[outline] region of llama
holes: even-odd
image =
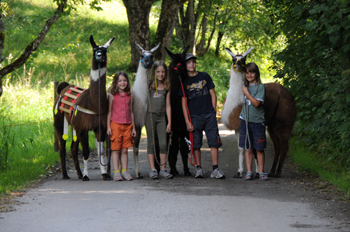
[[[75,168],[79,179],[85,181],[89,181],[88,170],[89,147],[88,140],[88,131],[94,130],[97,141],[99,142],[98,151],[99,158],[105,163],[105,157],[101,157],[102,153],[103,143],[105,140],[107,128],[107,123],[108,105],[106,89],[107,53],[108,48],[115,38],[110,39],[104,46],[97,46],[91,34],[90,41],[93,49],[90,85],[88,89],[86,89],[63,82],[58,85],[57,90],[58,95],[54,107],[54,125],[55,133],[59,141],[59,147],[62,175],[64,179],[70,179],[67,174],[66,165],[66,141],[68,138],[68,125],[71,125],[73,129],[73,140],[71,146],[71,151],[73,158]],[[81,172],[77,155],[79,141],[82,147],[84,167],[84,173]],[[107,180],[111,179],[110,175],[106,173],[106,168],[100,163],[100,168],[103,180]]]
[[[169,75],[171,84],[170,95],[171,108],[172,132],[173,132],[172,139],[172,143],[170,149],[169,156],[169,160],[170,172],[173,176],[180,175],[176,168],[177,157],[179,148],[182,159],[184,171],[184,176],[190,176],[191,174],[188,167],[188,145],[186,144],[185,137],[189,138],[189,137],[184,118],[183,113],[181,101],[181,97],[177,96],[181,87],[181,82],[185,79],[187,75],[186,66],[186,60],[185,62],[186,53],[189,48],[189,46],[184,49],[183,53],[178,54],[174,54],[166,48],[165,48],[167,52],[172,60],[168,68]]]
[[[136,132],[136,136],[134,139],[133,149],[135,169],[137,179],[138,178],[142,178],[142,175],[140,174],[138,161],[139,147],[140,140],[141,136],[141,130],[144,125],[147,111],[148,97],[148,84],[147,80],[150,76],[153,64],[153,54],[160,45],[160,42],[153,48],[149,51],[144,49],[136,42],[135,42],[141,54],[140,56],[140,60],[136,75],[134,84],[133,89],[133,106],[132,106],[134,114],[134,119]]]
[[[281,177],[282,169],[289,147],[289,140],[291,136],[296,117],[296,107],[293,96],[291,94],[285,87],[277,83],[265,83],[266,93],[264,105],[265,111],[265,117],[268,133],[273,143],[274,153],[273,165],[269,173],[269,177]],[[244,101],[244,96],[242,92],[243,83],[245,77],[244,72],[245,61],[247,56],[253,48],[251,48],[242,55],[235,55],[229,48],[225,48],[232,57],[233,65],[232,63],[230,74],[230,85],[222,113],[222,121],[228,129],[235,130],[236,137],[238,143],[239,137],[240,121],[239,117]],[[239,168],[236,176],[242,175],[243,169],[243,161],[244,157],[242,148],[239,148]]]

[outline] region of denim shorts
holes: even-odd
[[[265,124],[263,123],[250,123],[249,121],[248,126],[250,143],[252,148],[254,148],[259,151],[266,149],[266,135],[265,130],[266,132]],[[240,135],[239,140],[239,147],[246,149],[246,145],[248,146],[249,144],[247,140],[247,144],[246,142],[247,138],[246,137],[246,121],[245,121],[241,119]]]
[[[203,136],[203,130],[204,130],[207,138],[207,142],[209,147],[213,147],[218,148],[222,146],[221,137],[220,139],[218,128],[216,117],[216,112],[212,112],[212,113],[196,115],[191,115],[191,117],[192,123],[194,127],[193,136],[193,149],[195,150],[201,148],[202,144]]]

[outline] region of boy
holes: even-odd
[[[213,168],[210,178],[222,179],[226,177],[224,174],[218,167],[218,148],[222,146],[221,140],[219,136],[216,115],[217,97],[214,88],[215,86],[209,74],[196,71],[196,57],[192,54],[187,53],[186,58],[187,77],[183,82],[189,111],[193,125],[191,124],[187,110],[186,103],[186,99],[184,98],[182,90],[180,89],[179,95],[182,96],[182,105],[184,117],[186,122],[187,130],[193,133],[193,148],[197,166],[195,178],[203,178],[203,170],[201,166],[201,150],[203,135],[203,130],[205,131],[207,138],[208,144],[211,149],[211,153]]]

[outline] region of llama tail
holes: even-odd
[[[68,86],[69,86],[69,83],[67,82],[62,82],[58,84],[57,89],[57,94],[60,94],[62,90]]]

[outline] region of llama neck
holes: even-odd
[[[89,90],[90,98],[91,105],[94,106],[99,104],[99,96],[101,102],[105,102],[106,96],[107,98],[106,87],[106,66],[104,66],[99,69],[93,69],[98,65],[94,65],[91,69],[90,76],[91,77],[90,82]]]
[[[139,64],[137,71],[133,88],[133,91],[134,95],[142,99],[147,99],[147,81],[149,77],[150,79],[150,74],[151,68],[149,69],[144,68],[141,63],[140,61]]]

